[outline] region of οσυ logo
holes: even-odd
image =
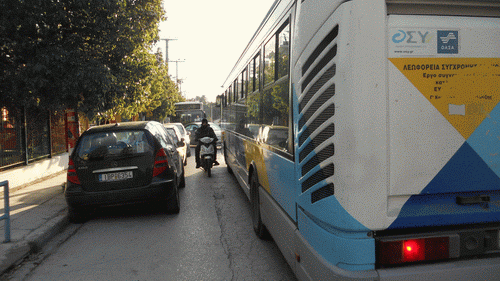
[[[395,43],[399,43],[403,42],[406,38],[407,37],[406,32],[402,30],[397,30],[399,31],[392,36],[392,41]]]
[[[405,43],[410,44],[425,44],[430,42],[433,36],[432,35],[431,36],[429,31],[415,30],[398,30],[391,38],[394,43],[398,44],[404,42],[406,39]]]

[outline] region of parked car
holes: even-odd
[[[84,132],[78,140],[69,158],[65,196],[68,206],[69,217],[71,221],[78,222],[86,219],[90,210],[99,206],[128,204],[149,201],[160,201],[165,204],[166,210],[173,213],[179,213],[180,207],[178,187],[185,187],[184,167],[179,154],[174,144],[161,124],[153,121],[141,121],[112,124],[93,127]]]
[[[168,125],[175,125],[179,130],[181,134],[181,136],[184,140],[185,142],[188,146],[187,153],[187,157],[190,157],[191,155],[191,151],[189,148],[190,142],[191,144],[190,137],[191,133],[188,131],[186,129],[182,123],[165,123]]]
[[[181,157],[184,166],[188,165],[187,164],[187,151],[190,150],[188,143],[186,143],[179,130],[177,126],[168,124],[164,124],[165,129],[176,145],[177,143],[177,149]]]
[[[186,125],[186,130],[190,131],[191,136],[191,140],[190,144],[196,146],[197,144],[194,139],[196,130],[201,126],[201,122],[194,122]],[[221,148],[222,146],[222,131],[220,126],[212,122],[209,122],[210,127],[213,129],[218,139],[217,144],[217,148]]]

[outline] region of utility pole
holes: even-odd
[[[177,79],[177,82],[179,86],[179,91],[181,94],[181,95],[185,97],[182,91],[182,84],[184,79]]]
[[[166,39],[162,39],[160,40],[165,40],[166,45],[166,49],[165,54],[166,52],[166,58],[165,60],[168,64],[169,60],[168,49],[168,45],[169,41],[174,41],[178,39],[172,39],[168,38]]]
[[[178,80],[179,80],[178,77],[178,63],[181,62],[186,62],[183,60],[175,60],[171,61],[167,61],[170,62],[175,62],[176,64],[176,74],[175,79],[177,83],[179,83]]]

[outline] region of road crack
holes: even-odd
[[[229,264],[229,269],[231,272],[231,280],[235,280],[234,259],[228,242],[226,238],[226,225],[223,218],[224,200],[225,197],[220,188],[214,187],[213,190],[214,205],[221,234],[219,239],[222,246],[227,257]]]

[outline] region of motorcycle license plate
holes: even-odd
[[[211,145],[207,147],[206,146],[202,146],[200,150],[200,154],[202,155],[209,154],[213,154],[214,152],[213,146]]]
[[[100,182],[104,182],[119,181],[128,179],[133,178],[133,172],[131,171],[128,171],[124,172],[119,172],[103,174],[99,174],[99,180]]]

